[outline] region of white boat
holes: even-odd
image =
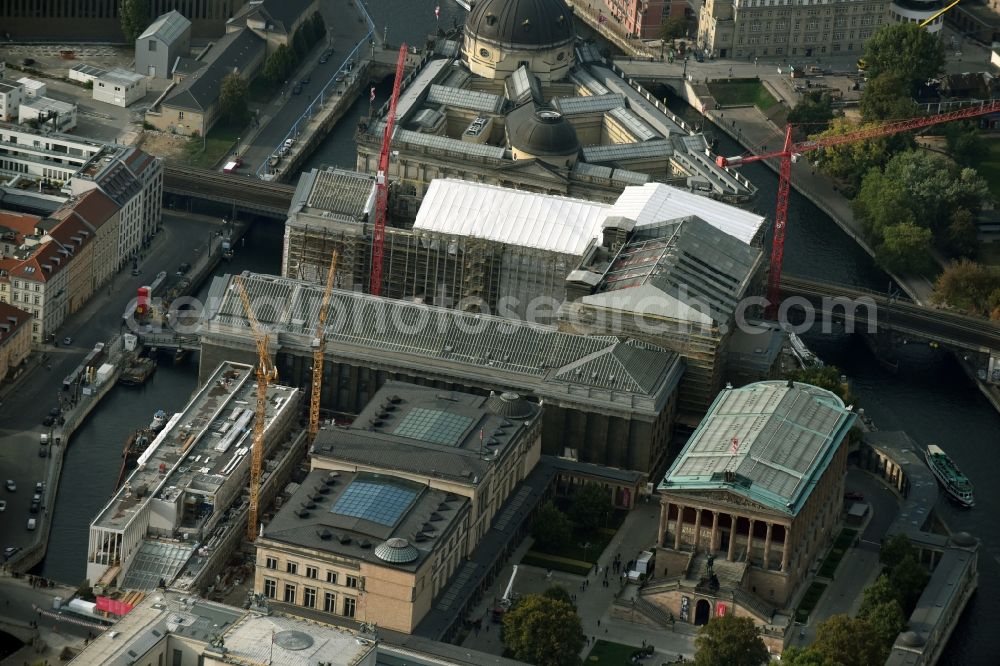
[[[932,444],[927,447],[925,454],[925,460],[932,472],[950,496],[959,504],[966,507],[973,507],[975,504],[972,485],[968,478],[962,473],[946,453],[938,446]]]
[[[167,413],[162,409],[157,411],[154,415],[149,428],[154,431],[158,431],[162,429],[165,424],[167,420]]]
[[[467,0],[455,0],[456,4],[457,4],[467,11],[471,11],[471,3]]]
[[[788,333],[791,350],[794,357],[802,368],[819,367],[823,367],[824,363],[810,350],[795,332],[789,331]]]

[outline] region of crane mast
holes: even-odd
[[[308,443],[311,447],[319,430],[319,417],[325,347],[325,328],[338,258],[336,249],[332,254],[322,300],[319,311],[315,338],[313,342],[313,369],[308,436]]]
[[[241,276],[235,276],[233,283],[243,304],[257,348],[258,363],[255,369],[257,382],[249,488],[250,492],[250,503],[248,512],[247,539],[252,542],[256,539],[259,507],[259,493],[263,459],[267,393],[267,389],[270,383],[277,378],[277,370],[270,358],[269,348],[269,336],[262,328],[254,313],[250,299]]]
[[[753,155],[730,157],[717,156],[716,163],[721,167],[729,167],[776,158],[780,160],[779,169],[779,183],[775,217],[775,224],[767,291],[767,314],[771,319],[776,316],[780,299],[781,277],[785,236],[787,224],[791,174],[791,165],[802,153],[923,128],[937,124],[1000,112],[1000,100],[941,114],[886,123],[835,136],[823,137],[796,143],[792,142],[792,125],[786,126],[783,146],[781,150]]]
[[[400,47],[391,99],[385,125],[376,181],[375,220],[370,281],[370,293],[377,296],[381,294],[384,241],[388,199],[388,173],[390,153],[390,145],[395,125],[397,104],[405,68],[405,60],[408,48],[404,42]]]

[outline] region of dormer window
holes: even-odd
[[[485,18],[487,25],[491,26],[495,26],[498,21],[497,17],[493,14],[487,14]]]

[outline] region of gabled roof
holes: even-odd
[[[246,25],[247,20],[258,20],[263,21],[271,26],[269,30],[273,32],[289,33],[295,22],[312,6],[312,0],[251,0],[240,9],[227,23],[233,25]]]
[[[119,205],[101,190],[96,188],[86,192],[69,205],[69,209],[74,212],[90,226],[96,230],[115,215],[120,209]]]
[[[2,346],[10,339],[14,336],[18,329],[22,327],[31,319],[32,315],[25,311],[6,303],[0,302],[0,346]]]
[[[162,104],[166,107],[185,110],[206,111],[218,100],[222,82],[226,75],[235,71],[242,72],[244,67],[266,49],[264,41],[250,30],[245,29],[224,35],[212,48],[206,58],[207,66],[191,73],[175,88]]]
[[[735,389],[724,389],[718,396],[695,432],[690,438],[660,484],[660,490],[672,491],[727,490],[785,515],[796,515],[826,470],[855,420],[855,415],[830,391],[806,384],[766,380]]]
[[[61,253],[59,244],[54,241],[49,241],[41,246],[31,257],[21,262],[10,271],[10,276],[37,282],[46,282],[68,265],[68,258]]]
[[[617,345],[600,349],[560,368],[554,375],[554,379],[590,385],[596,387],[606,387],[609,381],[618,387],[629,392],[650,394],[654,392],[662,377],[662,369],[658,366],[649,363],[649,351],[662,351],[662,349],[637,340],[628,340]]]
[[[3,210],[0,210],[0,237],[8,233],[15,233],[18,237],[18,243],[20,243],[24,236],[33,234],[41,219],[40,216]]]
[[[138,39],[147,39],[155,37],[159,41],[170,45],[183,35],[185,31],[189,30],[191,26],[191,22],[175,9],[160,16],[140,35]]]

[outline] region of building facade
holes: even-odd
[[[0,124],[0,175],[12,176],[27,175],[39,179],[47,179],[60,185],[71,178],[87,161],[103,149],[105,144],[82,138],[54,133],[44,133],[25,127],[9,124]]]
[[[319,10],[319,0],[257,0],[247,3],[227,22],[226,30],[229,34],[246,29],[265,41],[267,54],[273,53],[280,45],[291,47],[294,36],[298,29]]]
[[[69,132],[77,126],[77,105],[46,97],[36,97],[23,100],[19,107],[18,122],[22,124],[33,123],[37,125],[38,129],[49,132]]]
[[[171,78],[171,70],[177,58],[188,56],[190,50],[191,22],[175,9],[160,16],[135,40],[135,73],[152,78]]]
[[[661,509],[652,582],[642,592],[643,599],[674,615],[680,622],[701,625],[713,617],[732,613],[751,617],[763,630],[763,639],[773,651],[781,652],[790,625],[774,625],[775,610],[788,608],[817,557],[829,543],[842,512],[848,434],[856,418],[837,396],[817,387],[780,381],[767,381],[722,391],[659,485]]]
[[[5,0],[0,3],[0,24],[5,32],[13,39],[25,39],[42,38],[84,41],[124,41],[119,16],[120,0],[97,0],[90,2],[39,0]],[[176,9],[192,20],[192,35],[200,38],[219,37],[224,31],[226,22],[244,4],[246,0],[153,0],[149,3],[151,16],[158,16]]]
[[[822,56],[861,53],[867,40],[878,28],[889,20],[889,2],[885,0],[787,0],[779,4],[778,0],[705,0],[699,14],[698,45],[716,58],[746,58],[770,56],[792,56],[817,58]]]
[[[20,84],[11,82],[0,81],[0,121],[7,122],[17,121],[19,117],[19,110],[23,95],[23,88]]]
[[[143,98],[146,94],[146,75],[133,72],[120,68],[114,68],[97,77],[93,85],[93,99],[102,102],[122,107],[126,107]]]
[[[71,200],[52,216],[73,215],[83,222],[93,237],[93,255],[92,270],[89,279],[94,292],[107,283],[114,275],[121,264],[119,253],[119,242],[121,211],[117,203],[99,189],[95,189]]]
[[[0,302],[0,385],[19,366],[26,360],[31,351],[30,313],[4,302]]]

